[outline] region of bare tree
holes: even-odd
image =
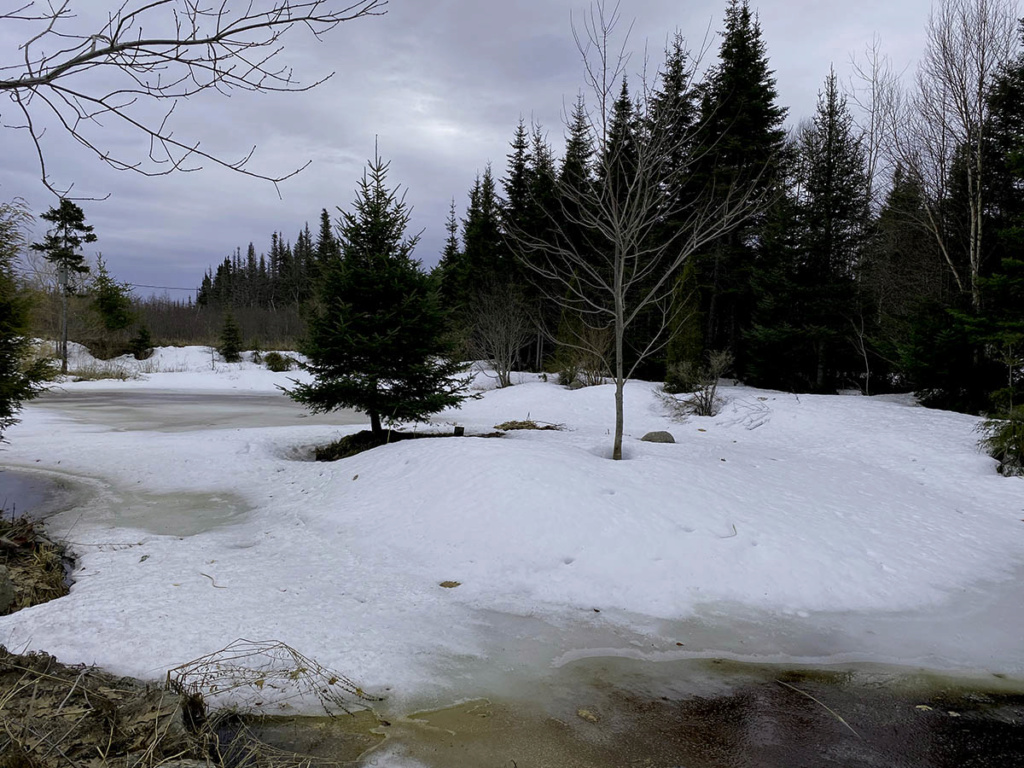
[[[895,91],[888,105],[888,148],[893,162],[904,168],[926,193],[922,224],[933,234],[959,290],[969,294],[975,309],[981,304],[979,277],[982,273],[983,215],[986,206],[984,176],[986,131],[989,120],[988,91],[1000,67],[1011,59],[1016,43],[1016,0],[943,0],[933,10],[927,26],[927,46],[916,75],[916,93],[909,95]],[[947,212],[950,188],[955,181],[962,184],[967,196],[968,220],[965,224],[965,253],[960,250],[951,236]]]
[[[851,59],[853,72],[848,93],[851,100],[860,110],[857,122],[862,134],[868,175],[869,195],[873,208],[877,210],[880,196],[879,191],[883,187],[887,171],[884,160],[884,149],[886,145],[886,133],[897,97],[899,80],[902,75],[894,70],[892,61],[883,51],[881,39],[876,35],[865,49],[863,61]]]
[[[583,32],[574,26],[577,43],[584,60],[586,88],[594,100],[590,113],[589,131],[594,149],[594,178],[580,183],[560,182],[557,193],[561,206],[549,211],[551,235],[542,238],[513,230],[509,236],[535,277],[539,289],[550,301],[577,314],[590,329],[613,331],[612,372],[615,384],[615,430],[612,459],[621,459],[624,422],[623,387],[638,365],[667,342],[665,331],[669,324],[673,277],[685,260],[740,225],[763,204],[756,183],[732,184],[726,189],[706,188],[688,199],[665,192],[682,188],[693,168],[677,160],[689,152],[694,135],[681,137],[657,121],[664,119],[653,106],[653,94],[646,81],[635,105],[635,123],[641,127],[634,141],[617,141],[612,131],[615,100],[628,64],[625,45],[613,49],[613,31],[618,21],[618,4],[610,10],[599,0],[584,18]],[[642,348],[632,350],[631,363],[627,368],[625,342],[628,329],[653,308],[660,323]],[[694,78],[701,56],[696,56],[689,74]],[[666,222],[676,223],[667,232]]]
[[[309,90],[327,80],[330,74],[306,84],[296,79],[291,68],[278,62],[287,37],[303,29],[318,39],[344,22],[385,13],[386,0],[244,0],[233,3],[223,0],[206,5],[197,0],[124,0],[87,32],[73,10],[71,0],[26,3],[16,10],[0,13],[0,23],[24,23],[30,28],[19,48],[21,62],[0,64],[0,90],[8,95],[19,118],[4,121],[4,127],[27,131],[34,146],[43,183],[62,198],[71,188],[57,188],[48,171],[43,141],[46,123],[52,122],[110,167],[151,176],[198,170],[204,161],[277,184],[303,169],[296,169],[282,176],[270,176],[248,169],[255,147],[236,159],[228,159],[203,149],[198,139],[177,138],[170,123],[178,104],[203,92],[288,92]],[[104,141],[96,135],[111,128],[107,121],[119,122],[149,141],[148,155],[139,158],[122,155],[116,141]]]
[[[471,353],[475,358],[490,361],[500,388],[511,386],[511,373],[516,367],[520,352],[533,336],[535,329],[529,315],[525,300],[518,287],[510,283],[499,284],[494,283],[479,291],[473,306],[473,331],[469,344]]]

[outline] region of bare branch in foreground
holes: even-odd
[[[292,69],[278,60],[287,43],[302,29],[319,40],[344,22],[385,14],[386,0],[254,0],[232,3],[224,1],[207,6],[193,0],[126,0],[90,33],[83,32],[68,0],[29,4],[0,15],[0,22],[29,22],[33,31],[19,47],[21,62],[0,65],[0,91],[8,95],[18,116],[16,122],[3,121],[3,127],[24,130],[31,136],[44,186],[65,198],[73,185],[60,189],[52,179],[47,166],[42,123],[51,120],[87,150],[112,168],[153,176],[200,170],[205,161],[276,185],[301,171],[307,164],[277,177],[248,169],[255,146],[231,160],[203,148],[200,139],[177,138],[170,124],[178,103],[210,90],[226,96],[236,92],[303,92],[324,83],[333,72],[305,84],[296,78]],[[147,157],[122,156],[115,141],[103,141],[94,134],[110,129],[104,120],[112,119],[149,141]],[[159,102],[169,102],[163,109],[152,111]]]

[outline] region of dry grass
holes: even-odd
[[[525,420],[514,420],[495,425],[496,430],[504,431],[525,430],[554,431],[560,431],[564,429],[565,424],[539,423],[530,419]]]
[[[90,363],[70,368],[68,374],[73,381],[119,380],[123,381],[134,380],[140,377],[139,372],[123,364],[112,361]]]
[[[4,768],[48,768],[126,766],[153,768],[173,758],[198,757],[183,726],[177,697],[133,680],[117,678],[95,669],[64,666],[46,654],[13,655],[0,647],[0,765]]]
[[[24,608],[62,597],[68,593],[64,565],[66,557],[65,549],[42,535],[31,520],[19,517],[1,517],[0,522],[0,565],[6,566],[14,587],[15,597],[14,602],[4,613],[13,613]]]
[[[380,740],[365,730],[379,725],[372,712],[355,726],[350,743],[343,745],[336,758],[304,755],[269,745],[259,736],[264,719],[241,710],[259,711],[259,699],[273,699],[276,705],[294,696],[315,697],[332,716],[336,710],[368,709],[366,702],[379,700],[362,692],[351,680],[324,668],[283,643],[238,641],[221,650],[177,668],[168,673],[168,687],[161,688],[128,678],[118,678],[95,668],[66,666],[47,654],[12,655],[0,646],[0,768],[157,768],[169,764],[213,768],[291,768],[341,765],[356,759],[361,751]],[[210,712],[204,694],[227,696],[235,707]]]

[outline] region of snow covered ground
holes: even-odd
[[[169,668],[225,646],[237,638],[280,640],[398,704],[478,693],[583,656],[624,655],[658,660],[705,656],[808,663],[871,661],[1023,676],[1024,480],[998,476],[994,461],[977,451],[976,418],[915,407],[909,397],[803,396],[726,386],[720,416],[673,422],[653,383],[632,382],[626,387],[626,461],[610,462],[613,387],[569,390],[527,374],[505,391],[478,375],[483,396],[434,419],[438,425],[465,425],[468,434],[493,432],[499,422],[526,418],[564,425],[563,431],[515,431],[503,437],[405,441],[330,464],[305,461],[309,447],[362,427],[274,419],[263,426],[260,407],[297,373],[273,374],[251,363],[218,364],[205,348],[161,349],[139,380],[70,383],[25,410],[0,454],[0,465],[61,478],[79,490],[80,505],[51,519],[50,531],[69,540],[79,557],[69,597],[0,619],[0,643],[15,651],[41,648],[68,662],[95,663],[116,672],[158,680]],[[234,396],[250,416],[178,426],[161,420],[160,393]],[[144,429],[125,429],[124,414],[134,408],[153,417]],[[638,439],[651,430],[669,430],[676,444],[644,443]],[[80,408],[86,394],[122,411]]]

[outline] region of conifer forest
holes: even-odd
[[[877,45],[850,73],[822,72],[816,111],[795,116],[779,101],[770,45],[748,0],[728,0],[718,34],[702,53],[679,35],[643,70],[612,55],[589,67],[563,127],[510,124],[507,157],[501,168],[484,164],[465,192],[454,189],[442,254],[414,254],[445,314],[446,344],[459,360],[489,360],[504,384],[510,370],[544,371],[583,384],[633,377],[665,382],[669,391],[686,391],[710,369],[756,386],[801,393],[914,391],[924,405],[974,413],[1009,414],[1021,406],[1024,382],[1024,21],[1014,17],[1011,4],[979,0],[944,0],[927,23],[927,47],[916,74],[897,73]],[[291,232],[258,232],[202,275],[193,300],[132,299],[133,322],[120,324],[122,347],[142,328],[155,342],[198,342],[216,336],[228,311],[248,346],[304,345],[309,324],[320,322],[336,297],[328,284],[345,271],[347,201],[328,201]],[[592,10],[586,29],[597,40],[609,20]],[[74,301],[93,303],[86,278]],[[119,284],[104,272],[98,286],[108,293]]]

